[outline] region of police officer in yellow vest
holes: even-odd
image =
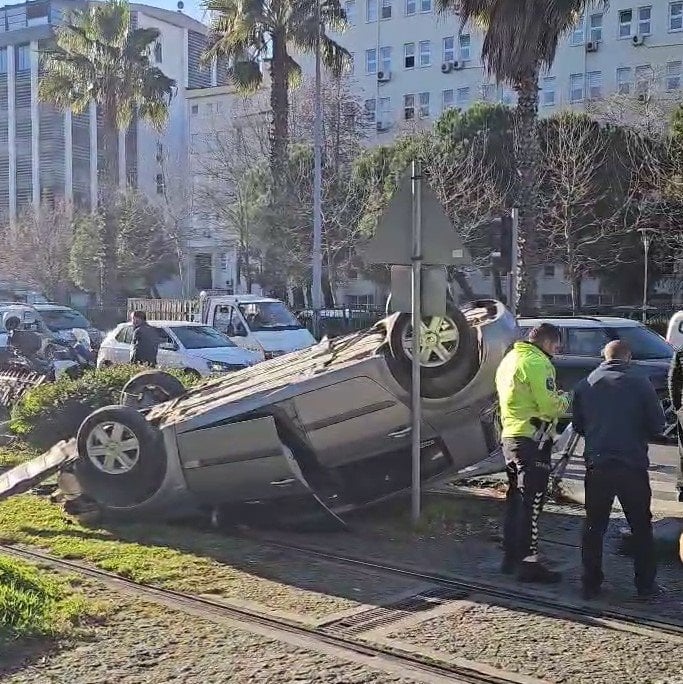
[[[527,582],[552,583],[560,581],[562,575],[545,567],[538,559],[538,522],[543,505],[550,472],[552,441],[552,435],[557,419],[569,411],[570,395],[557,390],[555,370],[550,360],[560,347],[561,336],[558,327],[544,323],[530,331],[528,341],[517,342],[501,363],[496,373],[496,385],[501,411],[503,445],[508,481],[504,530],[504,558],[502,569],[507,574],[517,571],[519,580]]]

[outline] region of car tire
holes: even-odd
[[[434,317],[423,320],[432,341],[437,340],[439,345],[439,352],[447,358],[438,357],[436,352],[432,353],[421,367],[421,397],[439,399],[451,396],[463,389],[475,375],[479,367],[479,350],[477,337],[464,315],[456,305],[448,301],[446,314],[444,318]],[[406,391],[410,391],[412,359],[407,343],[412,331],[411,318],[409,314],[398,314],[390,321],[388,332],[389,349],[386,358],[390,370],[393,376]]]
[[[120,406],[108,406],[95,411],[84,420],[77,433],[77,446],[78,458],[72,468],[84,493],[96,501],[106,512],[133,507],[149,499],[160,487],[166,474],[167,464],[161,433],[153,426],[136,409]]]
[[[174,376],[162,371],[148,370],[140,373],[131,378],[123,388],[120,401],[121,405],[140,410],[150,408],[154,405],[175,399],[185,393],[185,388],[182,382]]]

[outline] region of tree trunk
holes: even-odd
[[[518,96],[515,121],[515,146],[519,176],[516,203],[519,211],[518,254],[518,311],[527,312],[532,309],[535,297],[532,269],[534,265],[534,253],[533,246],[536,242],[536,234],[535,225],[537,213],[537,173],[540,161],[540,149],[537,132],[538,92],[539,69],[537,63],[515,86]]]
[[[99,192],[98,203],[104,219],[102,224],[100,268],[100,302],[102,306],[112,306],[117,302],[118,289],[116,281],[117,265],[116,244],[118,227],[113,205],[118,187],[118,130],[115,117],[115,103],[111,103],[103,113],[103,132],[102,139],[103,147],[102,168],[99,177]]]
[[[570,281],[572,304],[572,311],[575,316],[580,312],[581,306],[581,291],[582,279],[580,275],[575,273],[572,271],[570,275]]]
[[[271,83],[270,101],[272,114],[270,161],[274,185],[279,186],[282,179],[289,139],[288,130],[289,98],[287,72],[287,49],[285,36],[277,32],[272,35],[273,54],[270,67]]]

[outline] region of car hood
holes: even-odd
[[[255,338],[263,348],[265,352],[286,352],[295,351],[308,348],[315,344],[315,339],[308,329],[302,327],[301,329],[291,330],[260,331],[252,333]]]
[[[216,361],[236,365],[243,365],[248,366],[259,362],[262,357],[255,353],[238,347],[223,347],[219,348],[208,348],[187,350],[187,353],[191,356],[211,361]]]

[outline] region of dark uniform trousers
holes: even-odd
[[[504,544],[505,556],[512,560],[519,561],[531,556],[536,556],[538,548],[538,523],[545,499],[550,472],[552,441],[548,440],[540,450],[538,443],[531,438],[503,438],[503,452],[505,457],[508,486],[504,527]]]
[[[585,498],[586,518],[584,524],[582,545],[583,579],[584,585],[591,588],[598,588],[604,579],[602,568],[603,538],[608,526],[610,514],[615,496],[619,500],[633,535],[635,582],[637,588],[645,590],[652,588],[656,574],[656,563],[650,510],[651,490],[647,470],[631,468],[617,464],[607,464],[597,467],[587,467],[585,478]]]

